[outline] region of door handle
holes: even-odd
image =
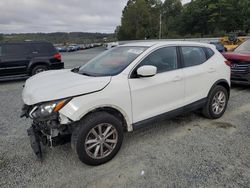
[[[173,80],[173,82],[176,82],[181,80],[183,78],[180,76],[176,76]]]
[[[209,68],[208,72],[210,73],[215,72],[215,68]]]

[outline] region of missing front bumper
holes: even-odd
[[[38,159],[40,159],[41,160],[43,156],[42,154],[41,143],[40,136],[38,132],[31,126],[27,131],[30,141],[31,147],[33,150]]]
[[[71,132],[68,131],[63,133],[64,132],[60,132],[56,129],[51,129],[44,125],[39,125],[39,123],[37,123],[33,122],[32,126],[28,129],[27,130],[28,135],[30,140],[31,147],[33,150],[38,159],[42,160],[41,159],[43,158],[43,153],[42,149],[45,149],[46,146],[51,147],[52,147],[65,144],[71,141]],[[56,132],[58,132],[57,136],[53,136],[52,132],[54,131],[52,130],[56,130]],[[49,134],[45,134],[46,131]]]

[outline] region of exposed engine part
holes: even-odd
[[[62,114],[59,114],[59,118],[60,124],[68,124],[72,122],[67,118],[67,117]]]
[[[51,149],[53,146],[53,139],[51,138],[56,137],[59,135],[59,131],[56,129],[50,129],[50,135],[48,135],[48,140],[50,141],[50,145]]]

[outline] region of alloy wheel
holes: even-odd
[[[226,96],[224,92],[220,91],[218,91],[214,96],[212,102],[212,111],[217,115],[221,113],[224,109],[226,105]]]
[[[85,148],[86,152],[91,158],[96,159],[101,159],[109,155],[114,149],[115,148],[118,141],[118,133],[116,129],[113,125],[107,123],[103,123],[97,125],[89,131],[85,141]]]

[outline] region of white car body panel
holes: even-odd
[[[98,92],[97,92],[87,95],[80,96],[72,99],[65,107],[60,110],[60,113],[74,121],[80,120],[81,118],[89,112],[96,109],[103,107],[110,107],[115,109],[121,112],[126,120],[128,128],[128,129],[132,130],[131,126],[132,124],[132,119],[131,100],[129,87],[127,77],[128,76],[120,74],[122,75],[115,76],[112,78],[110,84],[107,85],[106,88]]]
[[[83,94],[94,92],[103,89],[110,81],[111,77],[90,77],[82,75],[77,74],[72,72],[68,69],[69,70],[59,70],[49,71],[43,72],[31,77],[26,81],[24,89],[22,95],[23,100],[25,104],[30,105],[36,104],[42,102],[55,100]]]
[[[140,55],[124,70],[118,75],[111,77],[90,77],[71,72],[68,70],[50,71],[39,74],[27,80],[25,86],[23,93],[23,100],[25,104],[30,105],[36,104],[41,102],[76,96],[58,112],[63,116],[68,118],[73,121],[78,121],[89,112],[98,108],[107,107],[113,108],[122,113],[126,121],[128,131],[132,131],[132,124],[170,111],[192,103],[202,99],[206,98],[211,88],[216,81],[223,79],[230,85],[230,67],[225,64],[223,56],[217,51],[213,45],[190,42],[176,41],[178,42],[151,42],[128,44],[123,46],[146,46],[150,47]],[[214,50],[215,55],[202,65],[184,68],[157,74],[153,77],[133,79],[129,78],[131,73],[138,63],[153,51],[159,48],[168,46],[193,46],[208,47]]]
[[[137,79],[129,79],[131,94],[132,101],[133,121],[134,123],[138,122],[175,109],[180,107],[183,105],[184,97],[184,84],[182,76],[183,76],[183,72],[182,68],[177,70],[160,73],[152,77],[148,77]]]
[[[224,62],[226,60],[220,55],[222,54],[216,55],[215,55],[209,59],[204,63],[203,64],[191,67],[184,68],[185,92],[185,98],[184,105],[187,105],[207,97],[210,90],[215,82],[223,78],[230,84],[230,80],[227,78],[230,78],[230,67],[228,67],[225,63],[221,63],[219,62]]]
[[[208,78],[210,75],[208,72],[210,66],[207,64],[210,64],[210,62],[205,62],[203,64],[191,67],[186,67],[188,68],[183,69],[184,74],[185,86],[185,96],[184,105],[186,105],[194,102],[207,97],[209,91],[212,86],[215,82],[212,74],[211,72],[211,78]]]

